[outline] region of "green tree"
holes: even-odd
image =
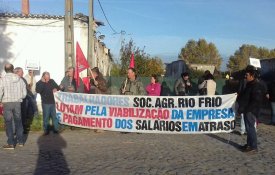
[[[132,53],[137,49],[135,48],[133,40],[131,39],[128,44],[127,42],[125,45],[125,41],[122,42],[122,46],[120,50],[121,56],[120,60],[121,62],[120,68],[121,67],[120,71],[120,75],[125,75],[126,72],[129,66],[131,54]]]
[[[214,43],[206,43],[208,42],[204,39],[200,39],[197,41],[191,39],[191,40],[188,41],[184,48],[182,48],[180,54],[179,53],[179,58],[184,60],[188,63],[197,64],[210,64],[215,65],[219,71],[222,61],[221,57]]]
[[[143,76],[148,77],[149,77],[153,74],[159,75],[163,75],[164,73],[163,63],[161,59],[156,57],[157,58],[151,58],[146,60],[145,64],[147,69],[145,73],[144,72]]]
[[[118,64],[113,64],[112,66],[111,73],[110,71],[111,76],[119,76],[120,74],[120,65]]]
[[[254,58],[262,59],[267,58],[275,58],[275,49],[271,50],[268,49],[263,47],[258,47],[254,45],[243,44],[237,51],[235,51],[234,55],[231,55],[228,61],[227,67],[229,70],[233,72],[238,71],[243,69],[248,65],[250,56],[251,57]]]

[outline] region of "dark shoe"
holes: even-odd
[[[44,131],[43,136],[45,136],[49,135],[49,131],[45,132]]]
[[[122,134],[127,134],[131,132],[129,132],[119,132]]]
[[[6,144],[8,145],[4,145],[3,148],[4,149],[10,150],[14,150],[14,146],[12,145]]]
[[[106,131],[102,130],[96,129],[93,131],[96,133],[104,133]]]
[[[244,145],[239,147],[241,151],[242,150],[243,151],[249,149],[250,147],[246,144]]]
[[[248,147],[248,148],[243,151],[243,152],[248,153],[252,153],[250,154],[256,153],[259,151],[255,148]]]
[[[275,123],[271,122],[269,123],[268,124],[268,125],[272,125],[275,126]]]
[[[55,134],[59,134],[59,131],[54,130],[53,133]]]

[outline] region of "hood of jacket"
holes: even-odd
[[[6,81],[14,83],[16,83],[20,81],[20,77],[17,75],[13,73],[8,73],[4,76],[6,77],[3,77],[5,80]]]

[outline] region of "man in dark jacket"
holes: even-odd
[[[55,105],[54,92],[55,92],[60,89],[56,82],[52,79],[50,79],[50,75],[49,72],[44,72],[42,75],[42,76],[41,80],[38,81],[36,85],[36,92],[40,94],[41,96],[42,101],[43,119],[43,123],[44,135],[48,135],[49,133],[49,117],[51,116],[54,129],[54,133],[58,133],[59,128],[58,125],[58,120],[56,117],[56,110]]]
[[[17,67],[14,69],[14,73],[18,75],[24,82],[26,86],[27,95],[26,96],[21,103],[21,113],[22,123],[24,131],[24,132],[22,133],[27,134],[30,128],[29,117],[33,116],[31,115],[34,115],[29,113],[30,109],[31,106],[29,105],[33,96],[33,95],[30,89],[26,80],[23,76],[24,73],[22,68],[21,67]]]
[[[257,138],[255,124],[256,118],[258,117],[261,104],[263,100],[264,94],[262,86],[257,79],[257,72],[255,68],[251,66],[248,66],[245,71],[246,73],[245,75],[247,83],[245,88],[243,92],[240,94],[239,99],[239,107],[238,112],[244,114],[244,120],[246,128],[247,134],[247,144],[241,147],[241,148],[244,152],[248,152],[253,153],[257,152]]]
[[[269,96],[269,100],[271,104],[272,111],[272,115],[270,125],[274,125],[275,127],[275,80],[271,82],[268,89]]]

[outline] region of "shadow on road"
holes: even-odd
[[[34,173],[35,175],[54,174],[69,174],[70,172],[69,168],[64,155],[62,151],[62,149],[66,148],[66,142],[62,137],[61,135],[57,134],[51,134],[46,136],[42,136],[38,139],[39,153],[36,168]]]
[[[239,145],[239,144],[234,142],[230,140],[230,135],[229,135],[228,139],[223,138],[213,134],[205,134],[210,137],[218,140],[226,144],[228,144],[234,147],[239,150],[241,145]],[[232,133],[228,133],[230,134]]]

